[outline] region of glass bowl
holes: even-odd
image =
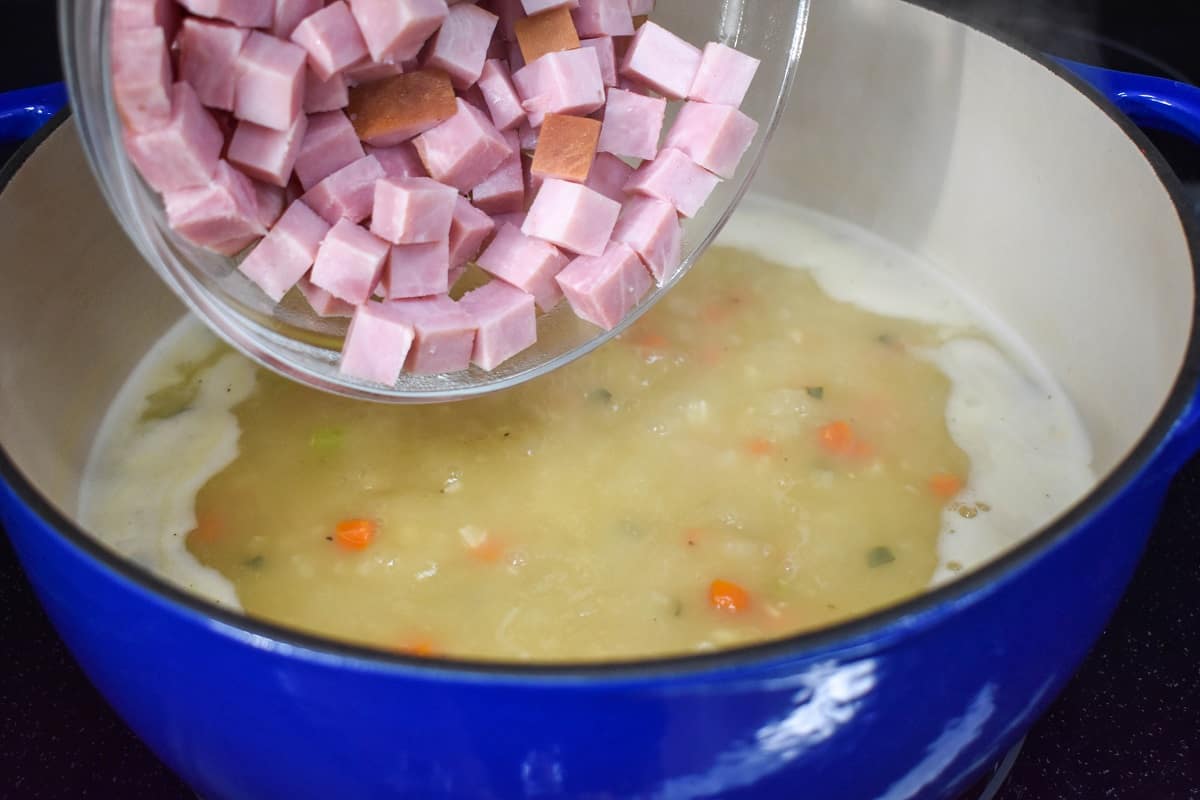
[[[683,225],[683,266],[667,284],[655,287],[634,312],[612,331],[603,331],[576,318],[566,303],[539,317],[537,344],[490,372],[476,368],[440,376],[403,375],[393,387],[383,387],[340,375],[337,361],[347,321],[319,318],[293,293],[276,305],[236,269],[235,262],[186,242],[169,229],[160,198],[141,179],[123,150],[121,125],[112,96],[109,65],[109,0],[59,0],[59,23],[67,84],[86,153],[109,206],[148,264],[213,331],[256,362],[287,377],[319,389],[357,398],[396,403],[433,402],[461,399],[511,387],[573,361],[620,334],[678,282],[720,230],[747,189],[778,122],[794,78],[805,32],[809,0],[658,0],[653,19],[699,47],[709,41],[721,41],[760,59],[762,64],[742,108],[761,128],[734,178],[721,183],[701,212]]]

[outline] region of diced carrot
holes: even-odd
[[[964,483],[959,477],[951,474],[942,473],[933,475],[929,480],[928,484],[931,491],[938,497],[944,499],[948,499],[952,498],[962,490]]]
[[[480,545],[470,549],[471,556],[481,562],[491,564],[497,563],[503,558],[505,551],[504,545],[497,539],[491,535]]]
[[[735,583],[720,578],[712,582],[709,589],[709,600],[712,607],[718,610],[733,613],[741,613],[749,610],[751,603],[749,592]]]
[[[655,332],[644,332],[636,337],[633,341],[634,346],[642,349],[653,350],[659,350],[664,349],[669,346],[669,340],[664,336]]]
[[[427,637],[419,637],[410,640],[398,646],[396,650],[401,653],[418,657],[431,657],[437,654],[437,649],[433,640]]]
[[[198,541],[205,543],[212,543],[221,539],[224,533],[225,527],[223,518],[211,511],[207,511],[197,514],[197,523],[194,533]]]
[[[360,551],[365,549],[369,546],[375,535],[377,526],[373,520],[363,519],[348,519],[338,523],[335,528],[335,538],[337,543],[344,548],[349,550]]]
[[[747,441],[745,447],[748,453],[758,456],[763,456],[772,454],[775,449],[775,445],[770,440],[760,437],[755,437]]]
[[[819,442],[822,448],[830,453],[840,455],[849,453],[854,446],[855,438],[854,431],[848,422],[840,420],[826,424],[818,430]]]

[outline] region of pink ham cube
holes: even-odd
[[[165,37],[162,28],[153,27],[120,31],[113,37],[111,59],[114,97],[125,124],[134,131],[151,129],[164,123],[172,113],[172,69]]]
[[[372,233],[394,244],[413,244],[437,242],[448,239],[452,219],[458,195],[453,188],[428,178],[384,178],[375,183],[371,229]]]
[[[251,28],[269,28],[274,17],[274,0],[178,0],[189,11],[199,16],[222,19],[242,27]]]
[[[646,16],[652,14],[656,0],[629,0],[630,9],[633,16]]]
[[[127,155],[147,183],[158,192],[164,193],[202,185],[210,181],[216,169],[224,143],[224,137],[212,116],[201,104],[191,86],[181,81],[172,88],[172,111],[165,123],[141,133],[127,133],[125,137]]]
[[[353,317],[355,310],[355,306],[340,299],[314,284],[306,276],[300,278],[296,285],[296,287],[306,300],[314,312],[321,317]]]
[[[460,371],[469,368],[476,332],[474,318],[446,295],[399,301],[392,304],[399,314],[411,324],[416,335],[406,363],[406,369],[414,375],[433,375]]]
[[[400,74],[404,71],[400,64],[391,62],[375,62],[368,59],[345,70],[344,75],[348,83],[352,86],[369,83]]]
[[[581,39],[581,46],[593,49],[596,53],[600,68],[603,82],[606,87],[612,87],[617,85],[617,72],[614,42],[611,36],[601,36],[594,38]]]
[[[578,0],[578,7],[570,13],[580,37],[610,36],[634,36],[633,16],[627,0]]]
[[[709,103],[739,107],[744,99],[760,64],[759,60],[723,44],[712,42],[705,46],[697,73],[688,94],[689,99]]]
[[[526,14],[531,15],[562,7],[573,9],[578,6],[580,0],[521,0],[521,4]]]
[[[308,118],[299,114],[288,131],[278,131],[246,122],[240,122],[229,143],[227,154],[228,160],[252,178],[283,188],[289,182],[307,128]]]
[[[249,35],[249,30],[190,17],[184,20],[178,39],[180,76],[191,85],[204,105],[227,111],[233,111],[237,77],[238,57]]]
[[[451,118],[416,137],[414,144],[430,176],[463,192],[469,191],[497,169],[510,153],[509,144],[484,114],[459,98],[457,102],[457,113]]]
[[[350,121],[342,111],[333,111],[309,116],[307,128],[294,169],[302,187],[307,191],[336,171],[364,157],[364,149]]]
[[[673,277],[681,262],[682,230],[676,209],[668,203],[647,197],[634,197],[624,205],[613,233],[613,241],[626,244],[638,255],[660,285]]]
[[[499,131],[504,131],[516,128],[525,120],[525,113],[513,82],[507,65],[499,59],[490,59],[485,62],[477,85],[483,96],[493,123]]]
[[[427,177],[428,175],[412,143],[406,142],[401,144],[389,147],[377,147],[369,145],[365,147],[367,154],[373,155],[379,162],[387,178],[410,178]]]
[[[654,161],[644,163],[630,178],[625,187],[625,192],[655,198],[670,203],[685,217],[691,217],[697,214],[719,182],[719,178],[693,162],[679,150],[666,147]]]
[[[531,125],[539,128],[546,114],[586,115],[600,108],[605,102],[605,87],[596,50],[582,47],[575,50],[557,51],[546,54],[514,73],[512,77]]]
[[[644,159],[654,159],[658,154],[660,138],[666,111],[666,99],[652,98],[614,88],[609,90],[605,113],[597,150],[620,156]]]
[[[499,214],[491,216],[494,225],[494,229],[498,231],[506,225],[510,225],[514,227],[519,231],[524,224],[527,215],[523,212],[519,213]]]
[[[485,115],[490,115],[490,111],[483,95],[477,84],[460,91],[459,96]]]
[[[497,16],[473,4],[458,4],[451,7],[445,20],[432,40],[427,51],[425,64],[426,68],[437,68],[449,75],[455,87],[461,90],[473,85],[478,81],[486,58],[486,53],[498,22]]]
[[[168,222],[177,234],[195,244],[225,255],[232,255],[248,246],[254,239],[266,233],[266,228],[259,222],[257,198],[251,181],[224,161],[219,161],[211,179],[204,185],[165,193],[163,199]]]
[[[522,229],[524,235],[541,239],[575,253],[587,255],[601,255],[609,241],[620,211],[620,204],[581,184],[551,178],[545,180],[530,209]]]
[[[273,301],[278,302],[305,275],[316,259],[320,245],[330,230],[330,225],[302,202],[295,200],[267,235],[239,265],[239,270],[262,289]]]
[[[376,62],[399,62],[415,57],[428,38],[442,25],[448,13],[446,0],[350,0],[350,7],[366,42],[372,60]]]
[[[518,137],[516,131],[508,131],[504,135],[512,152],[494,172],[472,190],[472,201],[475,207],[488,214],[513,213],[523,211],[525,206],[525,183]]]
[[[269,231],[279,219],[287,204],[287,199],[285,189],[258,181],[252,181],[255,194],[259,222]]]
[[[635,169],[625,162],[609,153],[599,152],[595,158],[584,185],[619,203],[623,202],[628,198],[623,188]]]
[[[522,122],[518,130],[518,135],[520,148],[524,151],[531,152],[535,151],[540,137],[540,128],[533,128],[527,120]]]
[[[568,264],[568,258],[550,243],[526,235],[511,225],[505,224],[500,226],[494,239],[477,259],[478,266],[490,274],[534,296],[537,305],[544,311],[550,311],[562,298],[562,292],[553,278]]]
[[[307,51],[309,68],[322,80],[326,80],[368,56],[367,49],[361,33],[348,5],[342,0],[338,0],[301,21],[291,35],[290,40]]]
[[[620,68],[620,74],[644,84],[670,99],[682,99],[688,95],[699,68],[701,57],[700,50],[654,22],[649,20],[639,28],[626,53]]]
[[[345,108],[349,102],[349,91],[347,82],[343,74],[338,74],[325,81],[320,80],[310,67],[306,73],[304,108],[305,113],[310,114],[339,110]]]
[[[289,39],[296,27],[301,21],[322,9],[325,4],[324,0],[274,0],[275,6],[273,21],[270,30],[271,34],[280,39]]]
[[[372,156],[365,156],[333,173],[306,192],[303,198],[315,211],[332,224],[343,218],[357,223],[371,216],[375,183],[385,176],[379,162]]]
[[[234,114],[239,119],[277,130],[287,130],[302,110],[306,75],[306,52],[300,47],[259,32],[251,32],[239,56],[239,73],[236,84]]]
[[[169,41],[178,24],[179,10],[174,0],[112,0],[110,13],[113,30],[119,30],[158,27],[162,28]]]
[[[735,107],[689,101],[683,105],[666,139],[664,147],[677,149],[697,164],[723,178],[732,178],[741,159],[752,143],[758,129],[758,124]]]
[[[478,255],[484,243],[496,227],[492,218],[472,205],[467,198],[457,197],[449,235],[449,262],[452,269],[462,267]]]
[[[356,307],[345,338],[339,367],[342,374],[385,386],[393,386],[399,378],[415,336],[413,328],[391,304],[371,301]]]
[[[340,299],[354,304],[366,303],[379,280],[389,253],[389,245],[350,219],[340,219],[328,232],[319,248],[311,274],[311,282]]]
[[[443,294],[449,291],[449,245],[447,239],[437,242],[392,246],[381,285],[384,296],[389,299],[404,299]]]
[[[637,254],[624,243],[612,241],[600,257],[580,256],[559,274],[556,279],[576,315],[606,330],[612,330],[635,308],[653,283]]]
[[[501,281],[493,281],[465,294],[459,302],[458,307],[470,315],[477,330],[471,360],[478,367],[489,371],[536,343],[537,334],[535,300],[533,296]]]

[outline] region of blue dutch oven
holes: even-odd
[[[1092,436],[1099,482],[1083,500],[994,562],[905,603],[826,630],[725,653],[612,665],[512,666],[411,659],[313,637],[231,613],[174,588],[94,542],[72,519],[79,481],[95,426],[122,378],[182,310],[127,243],[90,179],[71,120],[59,116],[38,131],[4,172],[0,208],[0,244],[6,253],[0,315],[0,517],[51,620],[97,687],[154,751],[204,798],[812,797],[897,800],[953,797],[1018,740],[1063,686],[1100,632],[1132,573],[1172,475],[1199,446],[1200,342],[1195,327],[1197,243],[1175,178],[1134,122],[1200,137],[1200,91],[1180,84],[1048,60],[900,0],[816,3],[797,89],[754,190],[851,220],[942,266],[1017,329],[1070,392]],[[4,136],[26,136],[62,102],[61,89],[10,97],[0,119]]]

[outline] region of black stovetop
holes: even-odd
[[[1200,462],[1198,458],[1177,478],[1135,580],[1103,636],[1071,684],[1027,738],[995,800],[1070,800],[1098,798],[1169,800],[1200,797],[1200,532]],[[0,798],[189,798],[193,796],[121,722],[84,677],[45,618],[20,570],[6,537],[0,536],[0,639],[5,657],[0,662]],[[1200,84],[1200,3],[1195,0],[925,0],[961,18],[975,18],[1057,54],[1107,66],[1163,74]],[[52,0],[0,0],[0,91],[59,79]],[[1154,138],[1185,181],[1200,183],[1200,150],[1171,137]]]

